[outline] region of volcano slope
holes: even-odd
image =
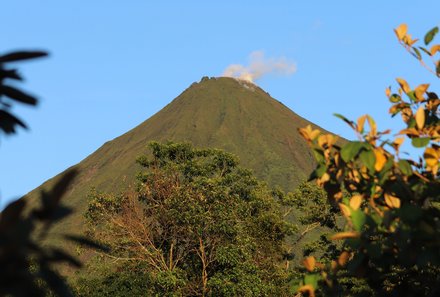
[[[147,120],[128,132],[106,143],[74,167],[79,172],[76,180],[71,184],[64,198],[64,204],[74,210],[73,214],[65,220],[56,224],[53,231],[68,233],[82,233],[84,229],[83,215],[88,203],[87,195],[92,188],[105,192],[122,192],[125,186],[134,181],[136,173],[140,170],[135,161],[137,157],[147,152],[146,148],[149,141],[160,141],[191,142],[194,146],[204,148],[220,148],[238,156],[242,166],[252,169],[258,177],[272,186],[278,185],[285,190],[291,190],[300,182],[306,179],[316,164],[305,142],[300,136],[297,129],[309,125],[316,126],[296,114],[259,87],[249,82],[226,77],[214,78],[203,77],[200,82],[194,83],[164,108]],[[28,194],[27,198],[35,201],[41,190],[50,189],[63,174],[62,172]]]

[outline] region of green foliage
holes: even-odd
[[[252,90],[243,86],[235,79],[226,77],[205,80],[192,85],[158,113],[130,131],[107,143],[77,165],[78,177],[72,185],[72,190],[68,192],[65,201],[67,205],[79,210],[54,227],[54,231],[61,232],[65,230],[82,231],[85,227],[82,213],[88,204],[87,196],[92,186],[103,192],[117,192],[126,190],[126,186],[133,183],[140,167],[132,161],[145,152],[145,144],[153,140],[163,142],[170,140],[177,142],[190,141],[194,146],[221,148],[240,157],[241,166],[252,169],[257,178],[265,181],[271,186],[280,185],[284,191],[293,190],[314,169],[315,162],[305,143],[296,132],[297,128],[306,125],[307,121],[297,115],[258,87]],[[56,178],[49,181],[31,193],[32,198],[37,200],[39,191],[43,188],[50,188]]]
[[[107,257],[146,267],[140,272],[148,277],[152,294],[188,295],[219,296],[265,296],[280,295],[286,289],[285,272],[281,267],[285,236],[291,233],[291,227],[282,217],[280,204],[275,193],[254,177],[250,171],[240,168],[236,156],[214,149],[196,149],[187,143],[172,143],[162,144],[153,141],[150,145],[152,157],[142,156],[137,161],[146,169],[139,174],[136,189],[120,195],[103,194],[92,192],[86,216],[90,223],[90,229],[97,238],[113,247]],[[124,271],[129,265],[124,265],[118,268]]]
[[[309,272],[305,277],[299,291],[313,296],[317,293],[332,296],[348,295],[357,296],[373,293],[378,296],[437,296],[440,292],[440,210],[438,206],[440,201],[439,163],[440,157],[440,119],[437,114],[440,100],[436,94],[428,91],[429,85],[424,84],[412,89],[404,79],[398,78],[398,94],[392,94],[390,88],[385,91],[392,105],[390,112],[393,116],[401,114],[405,126],[394,140],[383,139],[389,131],[378,132],[374,120],[368,115],[362,116],[355,123],[339,115],[355,132],[359,139],[340,147],[336,145],[333,135],[324,135],[310,127],[304,128],[300,132],[313,149],[325,158],[318,159],[319,164],[314,174],[318,184],[324,189],[331,204],[339,207],[346,221],[345,230],[334,235],[332,240],[342,240],[342,247],[330,262],[318,263],[314,257],[309,257],[304,261],[305,267]],[[417,40],[412,40],[408,34],[406,25],[401,25],[395,31],[400,43],[426,67],[420,52],[413,47]],[[423,156],[417,161],[400,157],[399,150],[404,139],[402,135],[410,139],[413,146],[424,149]],[[440,49],[440,45],[433,45],[430,50],[420,48],[438,64],[434,56]],[[439,29],[433,29],[425,36],[425,43],[429,44]],[[363,285],[355,290],[351,290],[355,280]],[[438,77],[440,72],[427,67]],[[363,128],[368,121],[369,130]],[[403,93],[408,100],[402,98]]]
[[[318,225],[323,227],[327,227],[331,229],[338,229],[337,222],[337,216],[338,212],[336,208],[326,203],[326,193],[320,188],[309,182],[303,182],[291,193],[287,196],[288,202],[286,202],[300,211],[301,215],[299,218],[299,222],[303,225]]]
[[[150,281],[148,276],[135,270],[133,271],[129,270],[127,271],[108,272],[105,276],[98,278],[95,276],[87,276],[87,278],[82,278],[77,281],[74,290],[75,296],[82,297],[100,297],[107,296],[115,297],[138,296],[154,296],[147,293],[150,292]]]

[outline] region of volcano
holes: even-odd
[[[292,190],[300,182],[306,179],[316,164],[306,143],[300,136],[296,129],[310,125],[318,127],[296,114],[259,87],[249,82],[226,77],[212,78],[204,77],[200,82],[194,83],[164,108],[147,120],[128,132],[106,143],[74,167],[79,173],[63,199],[65,204],[75,210],[72,216],[55,225],[56,229],[72,232],[81,232],[83,224],[83,215],[88,203],[87,195],[94,187],[97,191],[108,192],[121,192],[127,184],[134,181],[136,173],[141,169],[135,162],[137,157],[148,152],[147,145],[149,141],[160,141],[191,142],[194,146],[204,148],[219,148],[238,156],[242,166],[253,170],[256,176],[273,186],[279,186],[285,190]],[[28,199],[37,196],[41,190],[48,189],[61,177],[61,173],[28,194]]]

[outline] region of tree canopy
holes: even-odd
[[[196,296],[281,296],[286,292],[285,271],[282,265],[285,241],[285,236],[291,232],[291,226],[283,218],[277,195],[264,184],[256,179],[250,171],[239,167],[237,157],[217,149],[197,149],[186,143],[173,143],[161,144],[153,141],[150,145],[151,154],[139,158],[138,162],[144,169],[138,175],[138,184],[130,191],[120,194],[109,194],[93,192],[86,215],[90,222],[91,231],[98,239],[112,247],[112,252],[106,257],[130,263],[119,268],[127,273],[134,271],[147,276],[149,294]]]

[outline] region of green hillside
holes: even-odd
[[[231,78],[205,78],[198,83],[194,83],[163,109],[137,127],[117,138],[106,143],[92,154],[75,166],[79,174],[63,201],[75,210],[74,214],[66,220],[56,225],[55,229],[70,232],[81,232],[83,224],[83,214],[87,204],[87,194],[93,186],[100,191],[121,191],[123,185],[128,185],[140,168],[134,163],[137,157],[146,152],[146,145],[150,140],[165,141],[188,141],[199,147],[211,147],[220,148],[239,156],[242,166],[253,169],[257,176],[272,185],[278,185],[287,190],[291,190],[301,181],[306,178],[316,164],[304,140],[298,135],[297,128],[312,124],[296,114],[256,85]],[[30,193],[31,200],[42,189],[50,187],[61,175],[58,175]]]

